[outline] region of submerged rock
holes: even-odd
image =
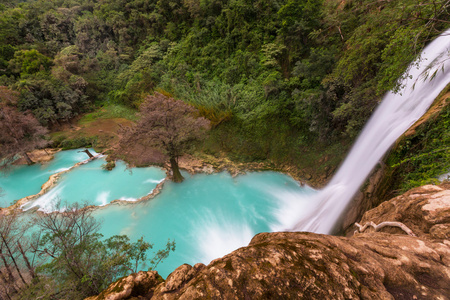
[[[389,221],[403,222],[416,233],[418,237],[407,236],[403,231],[395,232],[363,232],[349,238],[302,232],[263,233],[256,235],[248,245],[212,262],[207,266],[200,264],[194,266],[182,265],[169,275],[165,282],[156,281],[139,295],[145,299],[450,299],[450,243],[448,237],[450,218],[450,191],[446,185],[439,186],[426,186],[397,197],[366,213],[361,223],[371,221],[378,223]],[[102,297],[90,299],[109,299],[104,292]],[[117,288],[117,281],[108,289]],[[125,297],[116,299],[131,299],[131,295]]]

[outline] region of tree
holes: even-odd
[[[9,299],[16,293],[25,286],[27,286],[36,276],[35,269],[28,257],[30,253],[31,245],[26,233],[27,233],[28,225],[20,221],[18,214],[15,210],[11,212],[2,214],[0,218],[0,298],[3,299],[3,296]]]
[[[188,151],[194,141],[199,140],[204,137],[205,132],[209,125],[209,121],[201,117],[195,115],[197,109],[179,100],[158,93],[146,97],[140,108],[140,120],[132,127],[124,128],[124,133],[120,143],[122,148],[133,143],[138,143],[147,147],[155,147],[165,153],[169,158],[172,171],[172,180],[175,182],[182,182],[183,178],[179,170],[178,162],[178,158]]]
[[[75,204],[61,213],[41,214],[37,215],[33,221],[41,231],[36,233],[37,247],[33,250],[41,260],[42,264],[37,270],[41,282],[47,282],[51,287],[52,295],[48,298],[79,299],[98,294],[113,281],[123,276],[136,272],[147,263],[147,253],[153,246],[142,238],[132,244],[127,236],[114,236],[105,240],[98,232],[100,224],[92,215],[92,210]],[[158,251],[149,263],[151,270],[162,260],[168,256],[170,251],[175,251],[175,241],[168,241],[165,248]],[[43,290],[30,295],[30,291],[37,290],[31,287],[25,292],[29,296],[40,296]]]
[[[25,79],[20,81],[18,88],[21,94],[18,106],[22,111],[31,111],[41,124],[45,125],[60,125],[60,121],[67,121],[75,116],[87,106],[88,102],[87,96],[83,93],[87,84],[83,78],[79,76],[71,76],[67,79],[67,83],[49,74],[40,72],[29,76]]]
[[[1,158],[0,168],[6,167],[15,160],[17,154],[20,154],[24,156],[29,164],[33,163],[26,153],[36,148],[45,146],[48,142],[44,139],[44,135],[48,132],[45,128],[41,126],[34,116],[29,113],[24,113],[20,112],[13,106],[17,101],[17,94],[5,87],[0,87],[0,160]]]
[[[19,50],[14,53],[14,58],[9,63],[9,67],[12,71],[14,73],[20,74],[21,76],[26,75],[33,74],[43,70],[49,71],[52,64],[51,58],[45,56],[34,49],[31,50]]]

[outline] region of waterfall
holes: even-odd
[[[401,135],[425,113],[434,100],[450,81],[450,30],[448,30],[423,49],[419,60],[412,64],[399,92],[391,92],[387,93],[363,130],[343,163],[328,185],[311,199],[314,207],[306,213],[301,214],[301,220],[297,219],[297,224],[282,224],[296,231],[309,231],[319,233],[330,233],[335,225],[336,221],[341,216],[360,187],[383,156]]]

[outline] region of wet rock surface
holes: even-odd
[[[450,299],[450,242],[448,238],[450,218],[450,193],[449,186],[444,184],[440,186],[426,186],[412,190],[381,205],[365,214],[361,223],[372,221],[376,223],[391,221],[404,222],[418,237],[410,236],[398,228],[384,228],[379,232],[372,232],[368,229],[351,237],[340,237],[302,232],[261,233],[255,236],[249,245],[213,261],[207,267],[200,263],[194,266],[182,265],[169,275],[165,282],[154,281],[154,285],[147,287],[145,292],[138,296],[144,299]],[[139,295],[109,298],[103,292],[103,298],[90,299],[130,299]],[[129,275],[130,280],[136,275]]]

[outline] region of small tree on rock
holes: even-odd
[[[175,182],[182,182],[183,178],[179,170],[178,162],[178,158],[188,151],[194,141],[202,139],[205,135],[205,131],[209,128],[209,121],[196,115],[196,109],[180,100],[177,100],[159,93],[155,93],[146,97],[140,108],[140,120],[132,127],[125,128],[123,136],[120,143],[121,148],[131,144],[138,143],[149,148],[155,147],[165,153],[169,158],[173,175],[171,179]]]

